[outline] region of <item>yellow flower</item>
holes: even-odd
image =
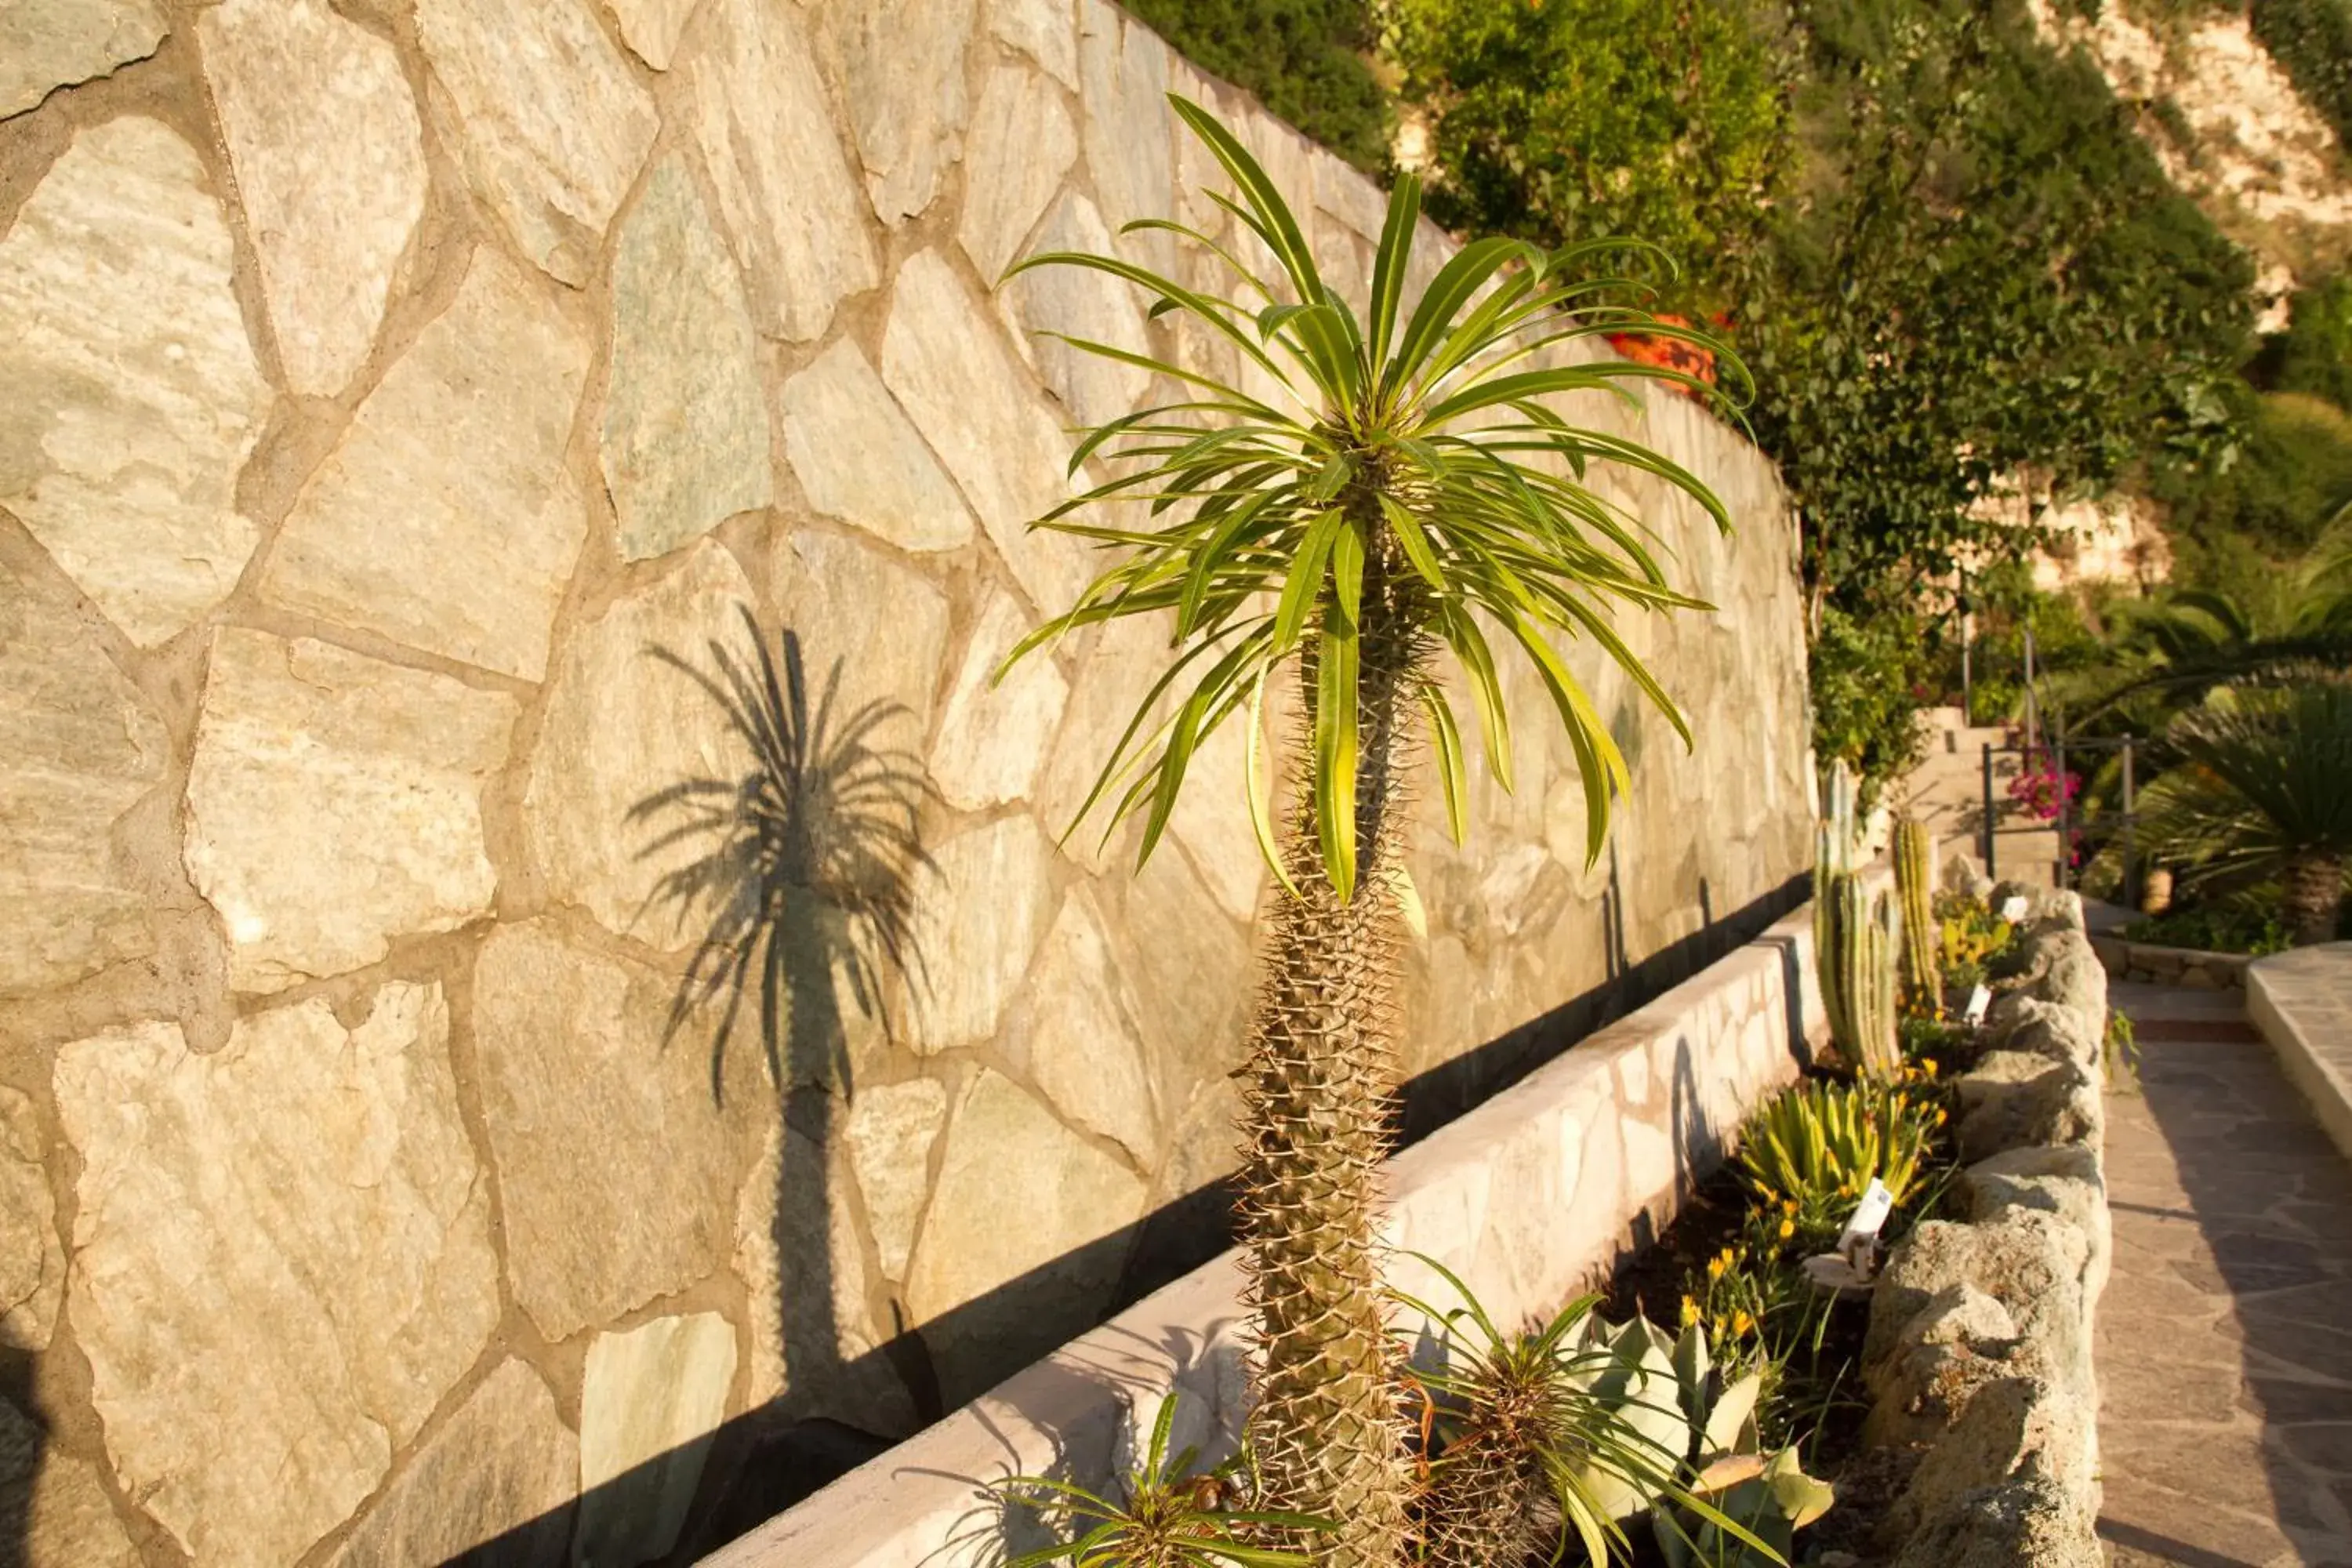
[[[1682,1297],[1680,1321],[1685,1327],[1694,1325],[1699,1321],[1700,1310],[1696,1300],[1689,1294]]]
[[[1937,1062],[1932,1058],[1921,1058],[1920,1067],[1925,1074],[1931,1077],[1937,1071]]]
[[[1937,1108],[1934,1114],[1934,1123],[1939,1127],[1947,1121],[1947,1111],[1941,1108]]]
[[[1780,1239],[1787,1240],[1793,1236],[1794,1227],[1792,1220],[1783,1218],[1778,1229],[1778,1235]]]
[[[1733,1317],[1731,1327],[1734,1337],[1744,1337],[1754,1325],[1754,1321],[1745,1310],[1736,1311]]]
[[[1707,1267],[1708,1277],[1711,1280],[1720,1279],[1727,1265],[1727,1254],[1710,1260]]]

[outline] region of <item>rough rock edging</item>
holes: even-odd
[[[1891,1568],[2099,1568],[2098,1390],[2092,1362],[2094,1314],[2110,1268],[2112,1237],[2104,1172],[2103,1046],[2107,1015],[2107,973],[2084,930],[2079,898],[2050,894],[2026,938],[2024,980],[1997,1000],[1987,1020],[1987,1049],[1959,1082],[1960,1195],[1969,1219],[1926,1221],[1890,1255],[1874,1299],[1863,1373],[1874,1403],[1865,1428],[1869,1441],[1905,1455],[1908,1474],[1878,1528]]]
[[[2113,979],[2178,985],[2192,989],[2243,989],[2247,985],[2246,971],[2252,959],[2246,954],[2135,942],[2111,932],[2091,936],[2091,944]]]

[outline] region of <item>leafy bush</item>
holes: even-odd
[[[2341,408],[2352,408],[2352,275],[2339,274],[2307,284],[2294,295],[2288,329],[2264,353],[2273,386],[2281,391],[2304,393],[2326,399]]]
[[[1861,779],[1865,809],[1887,784],[1906,774],[1924,752],[1925,740],[1916,719],[1921,704],[1918,688],[1930,669],[1929,630],[1919,618],[1891,605],[1874,615],[1857,615],[1832,603],[1823,607],[1810,661],[1816,757],[1822,766],[1843,759]]]
[[[2287,73],[2301,98],[2334,127],[2340,140],[2352,145],[2352,8],[2342,0],[2252,0],[2248,16],[2254,35]]]
[[[1693,265],[1754,242],[1785,161],[1789,121],[1776,52],[1758,29],[1749,0],[1395,0],[1391,44],[1405,75],[1405,92],[1433,111],[1431,211],[1443,221],[1473,230],[1557,242],[1633,233]]]
[[[1367,61],[1378,37],[1369,0],[1128,0],[1128,8],[1202,69],[1254,93],[1269,110],[1362,170],[1377,171],[1385,164],[1390,113],[1387,99]]]
[[[2235,462],[2157,475],[2151,491],[2167,507],[2167,530],[2176,542],[2240,535],[2269,557],[2289,557],[2311,547],[2328,520],[2352,495],[2352,415],[2322,397],[2301,392],[2279,392],[2244,397],[2246,438]]]
[[[2287,951],[2292,937],[2273,909],[2254,908],[2250,901],[2232,900],[2177,909],[2134,921],[2123,927],[2123,935],[2129,941],[2151,945],[2260,956]]]

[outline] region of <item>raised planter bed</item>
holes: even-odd
[[[1663,1231],[1685,1196],[1719,1164],[1751,1110],[1796,1077],[1826,1030],[1813,973],[1810,906],[1392,1159],[1387,1238],[1401,1253],[1426,1253],[1459,1274],[1500,1322],[1546,1317]],[[1235,1259],[1228,1253],[1166,1288],[705,1560],[715,1568],[940,1568],[988,1562],[995,1551],[1035,1545],[996,1506],[984,1483],[1016,1474],[1056,1474],[1091,1486],[1108,1483],[1172,1389],[1181,1396],[1176,1442],[1220,1454],[1236,1436],[1246,1399]],[[1428,1300],[1446,1299],[1439,1280],[1401,1257],[1394,1283]]]

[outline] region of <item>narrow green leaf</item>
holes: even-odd
[[[1444,693],[1433,683],[1423,686],[1421,698],[1428,714],[1443,791],[1450,837],[1458,847],[1467,841],[1466,772],[1459,727]]]
[[[1370,361],[1376,374],[1384,368],[1396,325],[1420,209],[1422,186],[1418,175],[1408,172],[1400,174],[1390,196],[1381,239],[1375,256],[1369,310],[1370,332]]]
[[[1339,611],[1351,628],[1360,625],[1363,573],[1366,560],[1365,542],[1361,531],[1353,521],[1343,518],[1343,525],[1334,537],[1331,562],[1333,586]]]
[[[1444,571],[1423,526],[1403,504],[1383,489],[1378,497],[1384,516],[1413,568],[1431,587],[1443,595],[1450,590]]]
[[[1171,105],[1230,175],[1263,225],[1269,246],[1290,278],[1302,302],[1320,301],[1325,292],[1312,253],[1285,198],[1261,166],[1236,138],[1213,116],[1181,95],[1170,93]]]
[[[1321,514],[1310,524],[1286,576],[1275,617],[1270,658],[1282,658],[1296,647],[1321,585],[1324,569],[1337,536],[1347,526],[1344,514],[1335,509]]]
[[[1318,644],[1318,699],[1314,730],[1315,788],[1318,837],[1328,875],[1342,903],[1352,902],[1356,886],[1359,640],[1354,625],[1333,607],[1326,613]]]

